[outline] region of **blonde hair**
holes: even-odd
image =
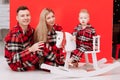
[[[46,22],[46,15],[47,15],[51,12],[54,14],[53,10],[49,8],[44,8],[41,12],[39,22],[34,33],[34,41],[36,42],[41,41],[46,42],[47,40],[47,34],[49,30],[48,29]]]
[[[79,13],[79,14],[82,13],[87,13],[89,16],[89,13],[87,9],[81,9]]]

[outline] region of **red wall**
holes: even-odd
[[[11,28],[16,25],[16,17],[15,19],[16,13],[16,8],[21,5],[25,5],[29,7],[31,12],[32,18],[31,25],[35,28],[37,24],[39,19],[39,15],[42,9],[46,7],[52,8],[55,12],[56,19],[56,23],[60,25],[64,28],[65,31],[71,32],[73,29],[78,23],[78,11],[79,13],[80,9],[85,8],[89,10],[91,17],[90,15],[91,19],[90,22],[96,30],[97,34],[101,35],[101,52],[97,54],[99,59],[103,57],[107,58],[109,62],[112,62],[112,25],[113,7],[113,0],[10,0],[10,28]]]

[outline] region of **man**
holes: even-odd
[[[5,38],[5,57],[7,60],[8,64],[12,70],[17,71],[23,71],[34,70],[38,67],[39,63],[39,59],[41,58],[40,54],[41,48],[43,48],[43,42],[40,42],[33,44],[34,41],[33,40],[34,29],[29,25],[31,18],[29,9],[25,6],[21,6],[17,9],[16,13],[17,11],[16,19],[17,21],[17,25],[11,30],[10,31]]]

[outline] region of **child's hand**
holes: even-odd
[[[76,41],[76,37],[74,36],[72,36],[71,39],[72,42],[73,40]]]
[[[99,50],[98,49],[98,46],[95,46],[95,51]]]

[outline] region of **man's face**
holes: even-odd
[[[21,27],[26,26],[28,26],[31,20],[31,18],[29,10],[20,10],[17,14],[16,18],[18,22]]]
[[[89,14],[87,13],[80,13],[79,16],[79,21],[81,24],[82,25],[87,25],[87,24],[89,21]]]

